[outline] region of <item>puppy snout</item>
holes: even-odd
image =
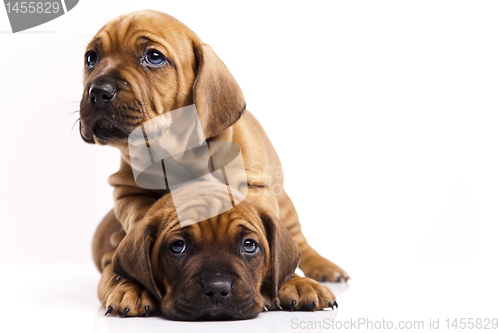
[[[202,282],[202,289],[203,293],[209,297],[212,302],[219,302],[228,297],[231,291],[231,286],[230,282],[226,281],[212,281],[208,282]]]
[[[89,90],[89,98],[91,103],[101,109],[102,109],[113,99],[116,94],[116,88],[113,84],[107,83],[96,83],[92,84]]]

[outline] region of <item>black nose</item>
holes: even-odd
[[[100,109],[104,108],[114,97],[116,93],[116,89],[112,84],[108,83],[97,83],[92,84],[89,90],[89,98],[92,104],[96,105]]]
[[[231,290],[231,286],[230,282],[224,281],[210,281],[212,282],[208,282],[202,283],[202,291],[214,302],[218,302],[229,296]]]

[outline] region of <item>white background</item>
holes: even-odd
[[[29,325],[54,331],[112,332],[117,331],[214,330],[244,328],[266,331],[293,330],[291,319],[312,320],[334,316],[339,321],[362,317],[375,320],[423,320],[428,328],[429,319],[441,317],[440,328],[445,327],[445,318],[499,316],[500,130],[500,4],[495,1],[349,1],[282,2],[82,0],[72,11],[50,23],[12,35],[5,10],[0,7],[0,180],[0,287],[3,294],[0,308],[1,324],[13,331],[32,331]],[[285,170],[285,186],[300,215],[305,235],[318,251],[346,269],[353,279],[348,290],[333,284],[341,308],[336,312],[262,314],[254,321],[241,323],[181,324],[159,319],[131,319],[105,318],[95,295],[99,275],[92,265],[90,246],[95,227],[113,204],[107,177],[119,167],[119,153],[111,148],[87,145],[80,138],[75,120],[82,89],[83,52],[94,33],[111,18],[129,11],[148,8],[164,11],[181,20],[210,45],[230,69],[245,93],[248,109],[259,119],[277,150]]]

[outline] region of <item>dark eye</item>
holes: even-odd
[[[164,63],[165,61],[165,56],[161,53],[155,50],[150,50],[146,53],[145,58],[145,60],[148,64],[156,66],[158,66]]]
[[[244,252],[247,253],[255,253],[257,249],[257,244],[254,240],[250,239],[246,239],[243,243],[242,247]]]
[[[86,55],[86,66],[90,68],[95,66],[98,60],[97,55],[98,54],[94,51],[88,51]]]
[[[170,250],[175,253],[181,253],[185,252],[186,246],[185,247],[185,242],[181,240],[176,240],[178,241],[174,241],[170,246]]]

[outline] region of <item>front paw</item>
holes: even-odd
[[[306,276],[317,281],[326,282],[347,282],[350,277],[349,276],[346,271],[345,271],[337,265],[333,263],[329,260],[318,255],[316,256],[302,261],[300,267],[304,274]]]
[[[106,302],[106,314],[110,313],[120,315],[123,317],[142,317],[156,314],[158,310],[157,302],[153,295],[146,289],[142,285],[122,279],[110,293]]]
[[[102,303],[106,310],[105,314],[115,314],[123,317],[140,316],[146,316],[159,314],[159,307],[156,299],[146,288],[139,284],[119,277],[111,271],[111,264],[104,269],[98,288],[98,295]]]
[[[314,311],[318,309],[331,308],[338,307],[335,296],[329,288],[307,277],[301,277],[295,274],[292,278],[281,287],[278,293],[278,297],[274,305],[275,305],[274,309],[280,309],[292,311],[295,310],[310,311]]]

